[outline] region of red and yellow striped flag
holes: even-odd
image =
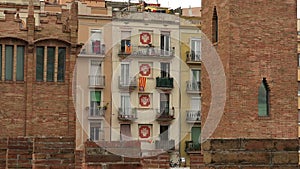
[[[144,91],[146,86],[146,77],[139,77],[139,91]]]

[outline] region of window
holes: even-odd
[[[131,115],[131,108],[130,99],[130,95],[128,94],[122,94],[121,97],[121,111],[123,114],[124,115]]]
[[[191,61],[200,61],[201,57],[201,43],[200,39],[192,39],[191,42]]]
[[[44,47],[37,47],[36,50],[36,81],[43,81],[44,73],[43,74],[44,66]]]
[[[170,63],[161,63],[161,77],[164,78],[169,78],[170,76]]]
[[[99,141],[101,138],[101,133],[103,132],[101,124],[103,123],[99,122],[90,122],[90,139],[94,141]]]
[[[160,112],[162,116],[169,116],[169,110],[170,112],[169,107],[169,94],[167,93],[161,93],[160,96]]]
[[[298,110],[298,124],[300,124],[300,110]]]
[[[11,81],[12,79],[13,81],[13,62],[14,50],[14,46],[10,45],[6,45],[5,48],[5,80]]]
[[[218,17],[216,7],[214,7],[212,22],[212,42],[214,43],[218,42]]]
[[[258,95],[258,115],[261,116],[269,116],[269,90],[266,79],[264,78],[259,88]]]
[[[58,50],[58,68],[57,73],[58,71],[57,77],[57,81],[59,82],[63,82],[65,77],[65,70],[66,54],[66,48],[64,47],[59,47]]]
[[[160,41],[161,39],[161,47],[160,45],[161,49],[161,55],[170,55],[170,32],[161,32]]]
[[[90,91],[90,116],[95,116],[100,115],[99,108],[101,101],[101,91]]]
[[[91,30],[91,35],[90,40],[91,38],[90,44],[91,42],[91,47],[90,52],[91,50],[92,54],[104,54],[105,47],[104,46],[106,45],[102,44],[101,43],[102,35],[101,30],[93,29],[95,30]]]
[[[47,47],[47,81],[52,82],[54,81],[54,71],[55,55],[55,47]]]
[[[128,86],[130,82],[129,71],[129,64],[125,63],[122,63],[121,66],[121,71],[120,84],[123,86]]]
[[[120,140],[122,141],[126,140],[130,140],[131,136],[131,128],[130,124],[120,124]]]
[[[17,61],[16,68],[16,80],[19,81],[23,81],[24,79],[24,59],[25,47],[23,46],[17,46],[17,56],[16,63]]]
[[[131,32],[129,31],[122,31],[121,34],[121,53],[123,53],[130,54],[131,52],[131,39],[130,41]]]
[[[95,60],[91,60],[90,66],[90,70],[89,81],[91,86],[104,85],[104,77],[101,76],[101,61]]]
[[[300,96],[300,82],[298,82],[298,96]]]
[[[198,111],[202,110],[201,109],[201,102],[200,97],[192,97],[190,103],[191,110]]]
[[[2,46],[0,43],[0,80],[2,80]]]
[[[300,54],[298,54],[298,67],[300,67]]]
[[[160,135],[160,140],[168,141],[169,139],[169,133],[168,135],[169,126],[167,125],[160,125],[160,133],[159,137]]]

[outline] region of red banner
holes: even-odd
[[[143,139],[146,139],[150,137],[151,133],[151,128],[147,125],[143,125],[139,127],[139,137]]]
[[[139,91],[145,91],[146,83],[146,77],[139,77]]]

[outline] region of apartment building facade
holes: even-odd
[[[179,18],[175,16],[162,14],[143,12],[130,13],[128,12],[115,12],[112,25],[113,38],[112,53],[113,68],[112,87],[112,121],[111,125],[112,129],[112,141],[125,140],[140,140],[142,144],[142,149],[146,152],[149,150],[161,149],[166,151],[173,150],[178,150],[180,121],[179,120],[180,79],[179,36]]]

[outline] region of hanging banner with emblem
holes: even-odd
[[[142,107],[149,107],[151,103],[151,99],[149,94],[143,94],[139,95],[139,105]]]
[[[139,77],[139,91],[145,91],[146,83],[146,77]]]
[[[140,35],[140,43],[144,45],[147,45],[151,43],[152,39],[151,40],[152,37],[150,33],[146,32],[142,32]]]

